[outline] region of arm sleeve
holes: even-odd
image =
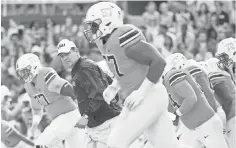
[[[194,105],[197,101],[197,97],[194,90],[191,86],[187,81],[188,80],[183,80],[178,83],[173,84],[173,86],[172,86],[175,91],[178,95],[178,96],[182,98],[183,100],[179,108],[180,112],[183,114],[184,114],[190,111]]]
[[[76,98],[72,85],[66,80],[62,78],[57,74],[55,70],[52,70],[48,72],[45,76],[45,83],[47,86],[49,91],[54,92],[58,94],[60,94],[64,96],[68,96],[74,99]]]
[[[126,56],[141,64],[149,66],[149,70],[147,76],[147,77],[151,82],[156,83],[157,83],[161,76],[164,70],[166,63],[162,56],[161,55],[155,47],[145,41],[141,40],[140,41],[133,45],[128,47],[125,51]]]

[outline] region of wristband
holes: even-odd
[[[183,115],[178,108],[176,111],[176,113],[178,116],[182,116]]]

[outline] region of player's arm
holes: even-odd
[[[145,92],[151,88],[149,87],[151,87],[158,82],[161,77],[165,67],[166,63],[162,56],[161,55],[155,47],[145,41],[141,40],[131,45],[126,48],[125,52],[126,56],[135,61],[141,64],[149,66],[149,70],[147,74],[146,78],[142,84],[139,90],[139,91],[144,92]]]
[[[1,126],[2,136],[3,134],[7,137],[10,137],[11,136],[19,138],[20,140],[25,142],[26,143],[31,146],[35,146],[34,145],[33,141],[32,141],[28,139],[17,130],[12,126],[11,126],[9,122],[2,120],[1,121]]]
[[[58,94],[60,94],[64,96],[68,96],[72,98],[72,99],[76,99],[76,97],[74,93],[73,87],[67,80],[63,79],[57,74],[55,70],[51,69],[51,70],[47,72],[44,78],[45,82],[45,83],[47,86],[49,91],[54,92]]]
[[[181,71],[179,71],[170,76],[168,80],[169,82],[169,84],[177,95],[179,96],[179,99],[183,100],[180,105],[180,106],[176,111],[175,113],[179,116],[181,116],[186,113],[190,111],[193,107],[197,101],[197,97],[194,90],[188,81],[186,80],[187,74]],[[173,99],[175,99],[174,97]]]

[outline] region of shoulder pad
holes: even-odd
[[[214,84],[223,80],[225,76],[221,73],[210,73],[209,76],[209,80],[212,84],[214,87]]]
[[[57,74],[57,72],[52,68],[47,67],[45,68],[44,68],[42,72],[43,72],[45,84],[48,84]]]
[[[126,25],[125,25],[118,29],[120,29],[119,37],[119,41],[120,47],[124,47],[125,48],[137,42],[142,39],[143,36],[141,30],[140,30],[136,27],[133,25],[128,24]]]
[[[187,68],[187,69],[191,76],[194,76],[195,75],[203,72],[202,69],[196,66],[190,66],[188,67]]]
[[[168,72],[166,76],[165,75],[166,78],[166,82],[167,80],[170,85],[171,86],[183,80],[187,75],[184,71],[180,70],[173,70],[169,72]]]

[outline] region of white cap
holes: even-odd
[[[71,48],[74,48],[72,47],[76,48],[76,44],[75,46],[74,42],[68,40],[68,39],[65,39],[61,40],[58,44],[57,48],[57,52],[58,54],[62,53],[66,53],[70,52]]]

